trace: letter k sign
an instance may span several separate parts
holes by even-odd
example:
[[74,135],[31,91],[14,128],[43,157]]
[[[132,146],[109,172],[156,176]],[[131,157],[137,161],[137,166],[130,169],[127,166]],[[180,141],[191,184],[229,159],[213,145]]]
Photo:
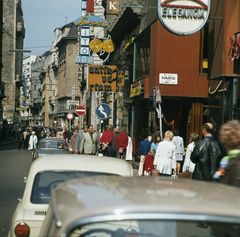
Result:
[[117,10],[117,8],[115,6],[116,2],[110,2],[110,4],[109,9],[112,10]]
[[108,14],[119,14],[119,0],[108,0]]

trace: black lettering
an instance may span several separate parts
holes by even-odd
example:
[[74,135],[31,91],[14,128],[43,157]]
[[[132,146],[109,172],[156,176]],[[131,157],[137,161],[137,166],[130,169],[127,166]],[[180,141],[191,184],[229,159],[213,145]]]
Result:
[[99,67],[94,67],[95,74],[99,74]]
[[108,80],[107,78],[108,83],[112,83],[113,82],[112,77],[113,76],[108,76]]
[[99,86],[99,91],[103,91],[103,85],[101,83]]
[[173,8],[172,13],[173,18],[176,18],[177,16],[177,8]]
[[98,86],[99,86],[96,82],[95,84],[95,91],[98,91]]
[[167,7],[163,7],[162,10],[162,17],[166,17],[167,15]]
[[104,74],[107,74],[107,71],[108,67],[106,65],[104,68]]
[[94,70],[93,67],[89,67],[89,73],[94,74]]
[[112,91],[111,85],[104,85],[104,91]]
[[108,74],[112,74],[112,69],[110,68],[107,69],[107,74],[110,75]]
[[106,76],[102,76],[102,82],[105,83],[106,83]]
[[89,84],[89,90],[92,91],[92,87],[94,87],[94,85],[93,84]]
[[103,74],[102,72],[103,68],[104,67],[100,66],[100,73]]
[[116,92],[119,92],[119,86],[116,87]]

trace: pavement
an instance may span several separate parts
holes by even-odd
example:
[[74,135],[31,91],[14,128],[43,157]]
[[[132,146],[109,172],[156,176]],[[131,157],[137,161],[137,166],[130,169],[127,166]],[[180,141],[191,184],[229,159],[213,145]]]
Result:
[[12,141],[14,142],[10,141],[1,141],[0,146],[2,146],[15,143],[18,141]]

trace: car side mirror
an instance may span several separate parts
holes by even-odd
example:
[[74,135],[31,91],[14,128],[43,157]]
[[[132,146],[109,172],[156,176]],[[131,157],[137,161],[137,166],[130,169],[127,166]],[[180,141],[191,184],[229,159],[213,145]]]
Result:
[[24,177],[24,183],[27,183],[27,177]]

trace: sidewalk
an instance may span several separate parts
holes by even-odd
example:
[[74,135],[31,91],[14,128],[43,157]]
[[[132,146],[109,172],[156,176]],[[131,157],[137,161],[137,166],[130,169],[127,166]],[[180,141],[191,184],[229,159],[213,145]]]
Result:
[[2,146],[15,143],[18,141],[14,141],[13,143],[10,141],[1,141],[0,146]]

